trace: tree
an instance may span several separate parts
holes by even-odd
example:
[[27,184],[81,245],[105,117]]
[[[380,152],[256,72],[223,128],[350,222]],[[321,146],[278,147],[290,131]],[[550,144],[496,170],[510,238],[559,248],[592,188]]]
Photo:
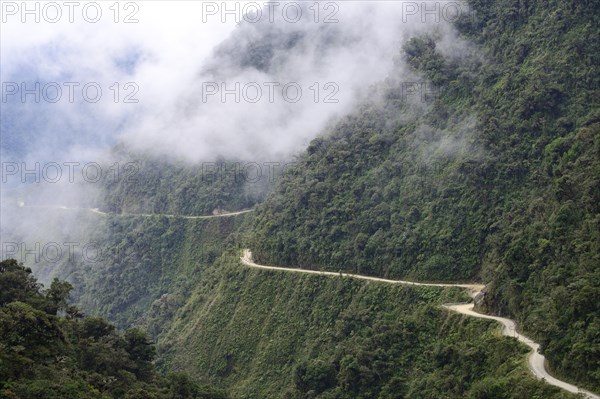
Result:
[[65,281],[61,281],[56,278],[52,281],[50,289],[46,293],[46,297],[49,301],[49,307],[47,310],[48,313],[56,315],[59,310],[67,310],[68,305],[67,301],[69,297],[70,293],[73,288],[71,284]]
[[0,307],[9,302],[18,301],[32,303],[39,303],[41,299],[38,290],[40,287],[32,273],[31,268],[26,268],[20,263],[13,259],[9,259],[4,261],[0,262]]

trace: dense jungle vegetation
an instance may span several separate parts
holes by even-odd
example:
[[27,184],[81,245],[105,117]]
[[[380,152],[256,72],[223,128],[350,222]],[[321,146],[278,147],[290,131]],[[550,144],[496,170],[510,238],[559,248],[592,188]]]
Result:
[[496,323],[463,317],[442,309],[440,304],[467,299],[462,290],[398,286],[334,277],[319,277],[277,272],[256,271],[244,268],[237,263],[238,251],[232,251],[219,259],[215,268],[206,272],[202,283],[181,310],[159,349],[160,358],[170,369],[186,370],[198,380],[211,385],[226,387],[233,397],[246,398],[555,398],[572,397],[531,378],[525,362],[526,349],[513,339],[501,338]]
[[8,399],[70,398],[103,399],[116,398],[139,399],[217,399],[227,397],[221,392],[211,388],[198,386],[185,374],[172,373],[165,377],[158,374],[154,367],[155,349],[148,336],[141,330],[133,328],[121,333],[106,320],[95,317],[84,317],[76,307],[68,304],[68,297],[72,286],[65,281],[54,280],[49,289],[44,289],[31,274],[31,269],[24,267],[15,260],[0,261],[0,397]]
[[600,28],[598,6],[590,1],[471,1],[477,16],[457,24],[463,35],[478,45],[463,57],[449,57],[440,52],[435,35],[414,38],[403,48],[403,57],[436,86],[441,94],[430,102],[428,112],[415,116],[410,105],[389,88],[385,105],[374,103],[349,116],[329,135],[313,141],[294,172],[286,175],[274,194],[258,207],[252,247],[256,258],[265,263],[349,271],[381,276],[450,281],[478,280],[488,284],[484,307],[490,311],[516,318],[527,332],[540,341],[556,373],[600,389],[600,268],[600,72]]

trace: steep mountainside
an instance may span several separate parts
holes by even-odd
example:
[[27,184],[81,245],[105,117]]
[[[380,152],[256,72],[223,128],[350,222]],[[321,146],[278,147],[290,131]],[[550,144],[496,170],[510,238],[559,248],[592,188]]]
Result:
[[204,271],[211,266],[227,246],[232,244],[237,230],[246,216],[242,215],[232,218],[222,218],[206,220],[192,220],[162,217],[112,217],[106,222],[107,227],[97,239],[104,244],[102,261],[91,263],[81,259],[79,264],[72,265],[67,278],[78,288],[76,299],[81,309],[109,318],[121,329],[133,325],[145,327],[152,335],[156,335],[165,328],[177,309],[185,303],[196,285],[203,279]]
[[464,299],[464,293],[455,289],[417,288],[353,280],[345,278],[292,275],[279,272],[253,271],[239,264],[237,250],[219,259],[214,268],[205,272],[204,279],[178,314],[168,333],[162,337],[159,352],[163,367],[173,370],[186,370],[199,381],[225,387],[232,397],[247,398],[490,398],[566,398],[572,396],[532,379],[525,365],[526,350],[515,341],[500,337],[495,323],[463,318],[440,308],[441,303]]
[[484,305],[493,312],[515,316],[526,331],[543,342],[543,350],[558,373],[600,388],[599,324],[600,284],[600,235],[598,230],[600,195],[600,57],[598,5],[583,2],[543,1],[473,1],[478,18],[460,22],[462,33],[479,44],[477,49],[461,57],[447,56],[435,35],[415,38],[403,48],[403,56],[439,89],[440,96],[422,116],[406,111],[408,104],[391,100],[368,105],[348,118],[326,137],[313,141],[293,174],[288,174],[273,194],[258,208],[252,247],[257,259],[266,263],[350,271],[383,276],[452,281],[475,279],[489,284]]
[[281,172],[281,163],[227,161],[221,160],[201,163],[194,165],[184,162],[177,162],[162,160],[147,154],[124,153],[121,149],[115,149],[114,153],[123,169],[128,168],[118,178],[107,174],[103,182],[104,197],[101,208],[114,213],[141,213],[191,215],[210,215],[215,210],[237,210],[250,208],[264,199],[265,194]]

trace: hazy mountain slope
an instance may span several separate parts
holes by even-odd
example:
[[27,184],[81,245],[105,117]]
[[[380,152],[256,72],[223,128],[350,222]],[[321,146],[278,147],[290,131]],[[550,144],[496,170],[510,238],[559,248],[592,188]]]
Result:
[[160,160],[148,154],[124,154],[118,164],[127,165],[128,170],[122,173],[120,177],[108,176],[103,183],[103,210],[119,213],[157,213],[187,215],[210,215],[217,208],[231,211],[250,208],[263,199],[270,186],[281,172],[281,163],[269,165],[257,162],[226,161],[222,160],[193,164],[171,160]]
[[[113,160],[102,167],[114,173],[107,173],[102,181],[77,184],[30,184],[2,194],[2,255],[22,262],[33,270],[40,282],[48,285],[55,276],[74,285],[73,299],[84,312],[108,318],[120,328],[143,325],[153,334],[158,334],[201,277],[203,268],[210,266],[232,242],[245,216],[200,220],[161,216],[161,214],[178,215],[212,215],[214,211],[235,211],[252,207],[265,193],[276,177],[265,174],[256,178],[255,169],[240,162],[208,162],[198,166],[157,160],[147,155],[120,154],[118,149]],[[111,214],[107,216],[90,211],[96,207]],[[136,216],[127,214],[145,213],[157,216]],[[271,173],[279,173],[278,168],[272,167]]]

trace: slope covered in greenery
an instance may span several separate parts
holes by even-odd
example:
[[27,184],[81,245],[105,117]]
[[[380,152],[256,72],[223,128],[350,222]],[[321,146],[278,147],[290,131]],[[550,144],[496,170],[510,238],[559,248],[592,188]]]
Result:
[[572,1],[471,1],[477,16],[458,23],[461,33],[478,45],[457,56],[444,51],[436,35],[414,38],[404,47],[402,56],[442,93],[421,115],[393,94],[402,87],[389,83],[385,102],[369,104],[343,121],[328,136],[313,141],[293,174],[289,174],[258,210],[251,249],[261,263],[344,270],[382,276],[452,281],[477,280],[489,283],[484,306],[494,312],[515,317],[527,332],[540,341],[554,371],[597,390],[600,386],[600,318],[600,234],[598,229],[600,196],[600,43],[598,4]]
[[[111,173],[106,174],[104,181],[83,187],[82,192],[100,193],[96,199],[74,196],[80,203],[68,203],[69,197],[43,196],[44,185],[30,185],[16,195],[2,198],[3,215],[8,215],[21,228],[15,229],[3,222],[2,239],[13,255],[32,269],[41,282],[48,284],[56,277],[74,285],[73,300],[84,312],[108,318],[120,329],[136,326],[145,328],[154,336],[159,332],[201,278],[203,269],[212,265],[226,247],[236,241],[236,235],[246,215],[209,219],[190,219],[162,215],[212,215],[214,209],[236,211],[251,207],[262,195],[275,178],[261,172],[258,179],[254,169],[235,162],[209,162],[199,166],[171,163],[147,156],[127,154],[116,148],[112,155],[121,161],[109,163]],[[91,206],[112,213],[107,216],[90,211]],[[278,173],[274,166],[270,172]],[[18,206],[20,200],[26,205]]]
[[120,328],[126,328],[133,325],[145,327],[152,335],[158,334],[180,306],[184,304],[191,291],[202,280],[205,269],[211,266],[227,246],[233,244],[236,231],[246,216],[219,218],[204,220],[172,218],[162,216],[152,217],[108,217],[106,228],[94,237],[103,244],[101,261],[91,263],[81,259],[77,263],[64,270],[63,274],[78,287],[75,298],[81,309],[109,318]]
[[220,259],[212,270],[207,271],[202,282],[179,313],[176,321],[163,339],[159,349],[162,366],[168,369],[186,370],[199,381],[225,387],[232,397],[249,398],[564,398],[571,396],[533,379],[526,367],[525,358],[527,350],[513,339],[501,337],[496,323],[466,318],[442,309],[440,303],[466,299],[461,290],[398,286],[349,279],[250,270],[240,264],[235,251]]
[[182,399],[216,399],[225,397],[224,393],[205,387],[201,388],[195,384],[184,374],[171,374],[167,377],[162,377],[155,371],[153,363],[155,351],[147,336],[139,329],[131,329],[119,334],[113,325],[100,318],[84,318],[76,307],[66,304],[71,287],[69,283],[54,280],[49,289],[43,290],[31,273],[31,269],[25,268],[13,259],[0,262],[0,397],[8,399],[75,398]]

